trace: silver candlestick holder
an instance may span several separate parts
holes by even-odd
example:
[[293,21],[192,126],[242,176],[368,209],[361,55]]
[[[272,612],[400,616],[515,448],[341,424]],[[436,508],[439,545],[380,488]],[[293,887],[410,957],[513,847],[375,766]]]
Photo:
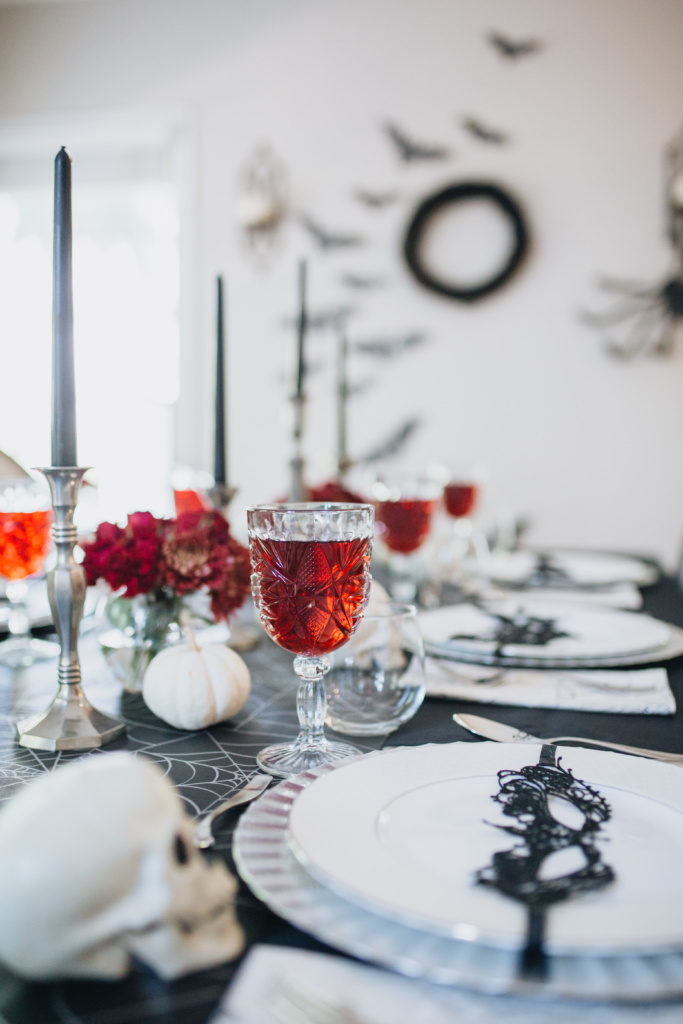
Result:
[[227,519],[229,506],[237,492],[237,489],[224,484],[214,484],[207,492],[209,500],[212,506],[217,510]]
[[52,467],[39,470],[48,479],[54,512],[53,536],[57,553],[56,565],[47,576],[48,597],[61,649],[58,667],[58,691],[46,710],[18,722],[19,744],[25,747],[49,751],[66,750],[83,750],[101,747],[119,735],[126,728],[120,719],[103,714],[90,704],[81,687],[81,671],[78,653],[78,639],[86,592],[86,577],[84,569],[74,558],[73,550],[77,540],[74,514],[81,482],[86,469],[71,467]]

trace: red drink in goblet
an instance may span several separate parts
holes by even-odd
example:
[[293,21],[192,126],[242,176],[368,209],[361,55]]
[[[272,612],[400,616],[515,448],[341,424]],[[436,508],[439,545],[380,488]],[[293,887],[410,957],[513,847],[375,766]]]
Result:
[[0,575],[10,580],[22,579],[41,570],[50,547],[52,515],[51,508],[26,512],[0,511]]
[[278,777],[287,777],[358,752],[353,745],[328,741],[322,731],[327,707],[323,679],[330,666],[327,654],[342,646],[360,624],[370,585],[369,571],[375,511],[371,505],[348,503],[279,503],[248,508],[249,537],[252,563],[252,589],[263,627],[278,645],[295,654],[294,668],[301,681],[297,696],[297,709],[301,731],[293,743],[273,745],[260,752],[256,760],[262,769]]
[[30,477],[9,478],[0,483],[0,574],[7,580],[6,593],[10,606],[8,625],[11,636],[0,644],[0,663],[13,667],[29,666],[36,661],[54,657],[59,654],[59,645],[31,637],[30,622],[26,602],[28,594],[27,578],[41,571],[50,548],[52,515],[49,494],[44,485]]
[[175,511],[177,516],[187,512],[202,511],[212,508],[211,504],[202,492],[192,489],[173,489]]
[[378,533],[385,544],[391,551],[406,554],[416,551],[427,537],[436,505],[436,500],[410,499],[399,499],[378,502],[376,509],[376,518],[378,525]]
[[474,483],[457,483],[453,482],[446,485],[444,492],[444,496],[446,508],[449,515],[455,518],[467,517],[473,512],[478,495],[478,486]]
[[266,630],[277,644],[290,652],[308,657],[323,655],[335,650],[347,641],[360,621],[365,602],[371,548],[370,537],[347,541],[325,541],[252,539],[251,554],[254,573],[258,578],[260,615]]

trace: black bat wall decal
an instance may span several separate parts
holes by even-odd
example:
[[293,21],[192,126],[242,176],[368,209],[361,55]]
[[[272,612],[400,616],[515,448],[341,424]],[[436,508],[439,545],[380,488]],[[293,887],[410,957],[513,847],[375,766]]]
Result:
[[356,342],[353,347],[357,353],[383,359],[390,359],[426,341],[427,335],[422,332],[413,332],[408,334],[392,338],[379,338]]
[[350,288],[358,290],[369,290],[380,287],[384,284],[384,280],[380,277],[366,276],[351,273],[347,273],[341,276],[341,283]]
[[501,57],[508,60],[515,61],[532,54],[536,53],[542,49],[542,44],[540,40],[534,39],[513,40],[498,31],[491,31],[486,37],[487,41],[494,47]]
[[447,147],[439,145],[432,145],[419,143],[412,139],[400,128],[394,122],[385,122],[383,128],[394,144],[398,155],[404,162],[411,162],[423,160],[444,160],[452,154]]
[[354,197],[361,203],[369,208],[380,209],[392,204],[398,199],[398,192],[374,192],[361,188],[357,188],[354,193]]
[[346,393],[349,398],[354,397],[358,397],[377,384],[377,378],[373,377],[366,377],[353,382],[347,383]]
[[356,247],[364,244],[365,240],[361,235],[335,233],[323,227],[307,214],[300,214],[299,219],[302,226],[307,230],[322,251],[329,251],[342,248]]
[[[308,313],[306,317],[306,326],[308,331],[317,331],[336,326],[346,321],[355,311],[354,306],[345,305]],[[298,325],[300,319],[297,317],[288,318],[283,321],[283,326],[289,330]]]
[[394,433],[376,447],[355,461],[355,464],[360,465],[368,464],[392,457],[400,453],[410,438],[422,423],[419,419],[414,418],[407,421]]
[[503,145],[510,141],[510,137],[508,134],[484,125],[481,121],[473,117],[467,117],[462,120],[462,127],[473,136],[479,140],[488,144]]

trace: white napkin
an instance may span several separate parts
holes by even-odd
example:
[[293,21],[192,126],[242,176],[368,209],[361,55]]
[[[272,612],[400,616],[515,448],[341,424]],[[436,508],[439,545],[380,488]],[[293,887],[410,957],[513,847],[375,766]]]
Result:
[[318,953],[257,945],[249,954],[209,1024],[282,1024],[283,1018],[271,1012],[272,994],[283,980],[304,992],[343,1006],[354,1013],[357,1024],[501,1024],[575,1024],[579,1020],[584,1024],[681,1024],[682,1004],[616,1005],[478,994],[407,978],[340,958]]
[[669,686],[667,672],[662,668],[623,671],[619,670],[557,670],[499,669],[427,657],[426,662],[426,694],[467,700],[483,704],[495,704],[616,713],[647,714],[674,714],[676,710],[675,698]]

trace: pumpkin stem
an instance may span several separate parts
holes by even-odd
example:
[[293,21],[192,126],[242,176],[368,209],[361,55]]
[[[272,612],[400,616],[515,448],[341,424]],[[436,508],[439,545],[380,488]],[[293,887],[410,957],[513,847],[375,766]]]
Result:
[[199,651],[200,647],[196,639],[195,633],[189,625],[184,625],[183,632],[188,641],[188,645],[191,649],[195,651]]

